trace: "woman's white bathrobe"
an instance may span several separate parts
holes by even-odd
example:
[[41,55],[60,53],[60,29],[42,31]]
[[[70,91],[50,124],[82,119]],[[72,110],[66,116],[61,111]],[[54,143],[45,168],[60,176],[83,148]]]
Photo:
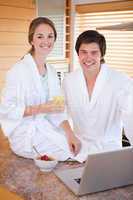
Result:
[[[4,132],[9,139],[12,150],[18,155],[31,158],[34,157],[33,144],[37,148],[40,153],[49,153],[56,157],[61,157],[66,158],[70,156],[69,148],[63,131],[58,128],[61,122],[66,119],[65,113],[51,114],[40,114],[32,116],[27,117],[23,117],[24,113],[25,107],[32,105],[38,105],[46,102],[46,98],[41,81],[40,76],[35,63],[31,55],[27,53],[24,58],[17,63],[15,65],[7,74],[6,85],[2,93],[2,99],[0,107],[0,120],[1,126]],[[52,99],[53,96],[56,96],[61,94],[59,83],[56,73],[55,69],[51,66],[47,64],[48,81],[49,95],[49,99]]]
[[78,137],[82,140],[82,149],[79,155],[81,160],[86,159],[88,153],[92,153],[102,151],[111,150],[119,148],[122,148],[122,128],[124,127],[127,136],[133,145],[133,80],[129,78],[124,74],[113,70],[109,68],[106,64],[101,65],[101,69],[96,81],[92,95],[90,100],[88,93],[85,80],[82,69],[78,69],[78,70],[67,75],[64,81],[63,87],[69,112],[72,118],[73,122],[74,131]]

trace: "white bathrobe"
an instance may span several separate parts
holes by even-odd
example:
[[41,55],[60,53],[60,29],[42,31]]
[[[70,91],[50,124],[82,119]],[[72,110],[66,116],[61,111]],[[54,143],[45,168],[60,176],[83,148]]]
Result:
[[122,128],[124,127],[126,135],[127,135],[131,143],[133,144],[133,80],[128,77],[124,74],[113,70],[109,68],[106,64],[101,65],[101,69],[96,81],[92,95],[90,100],[88,93],[85,80],[82,70],[83,69],[79,69],[67,75],[64,81],[63,86],[69,113],[73,121],[73,125],[75,134],[81,139],[82,143],[82,148],[80,154],[76,157],[80,156],[80,160],[85,160],[88,154],[98,152],[117,149],[122,147]]
[[[24,58],[17,63],[11,69],[7,74],[7,78],[5,87],[2,93],[2,98],[0,108],[0,120],[1,126],[5,134],[9,139],[12,150],[17,154],[21,156],[32,158],[34,157],[33,145],[43,154],[45,153],[50,154],[62,160],[69,157],[70,153],[66,138],[64,132],[58,128],[61,122],[66,119],[66,113],[50,114],[40,114],[32,116],[27,117],[23,117],[24,113],[25,107],[32,105],[38,105],[46,102],[46,97],[43,90],[43,85],[42,87],[40,76],[35,63],[31,55],[27,53]],[[60,87],[58,79],[56,73],[55,69],[51,66],[47,64],[48,81],[49,95],[49,99],[52,99],[53,96],[61,95]]]

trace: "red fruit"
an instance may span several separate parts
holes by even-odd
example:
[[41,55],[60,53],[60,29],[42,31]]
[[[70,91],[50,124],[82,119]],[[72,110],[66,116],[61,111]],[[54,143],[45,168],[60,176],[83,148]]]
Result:
[[47,155],[43,155],[43,157],[42,155],[40,159],[43,160],[48,161],[49,159],[49,157]]

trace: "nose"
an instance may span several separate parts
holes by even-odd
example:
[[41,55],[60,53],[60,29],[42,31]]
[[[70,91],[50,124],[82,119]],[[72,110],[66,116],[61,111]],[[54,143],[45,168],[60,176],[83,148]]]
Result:
[[90,60],[91,58],[92,60],[92,56],[91,53],[88,52],[86,55],[86,59]]
[[42,40],[43,43],[48,43],[48,41],[46,37],[43,37]]

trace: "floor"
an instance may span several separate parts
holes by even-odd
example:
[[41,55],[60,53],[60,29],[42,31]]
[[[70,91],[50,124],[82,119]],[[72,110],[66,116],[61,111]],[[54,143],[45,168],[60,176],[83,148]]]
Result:
[[[111,190],[106,191],[80,197],[75,196],[66,186],[62,184],[62,182],[57,179],[53,172],[47,173],[41,172],[35,165],[33,160],[21,158],[12,153],[12,152],[9,147],[9,145],[7,139],[2,135],[4,134],[0,133],[0,186],[4,186],[5,187],[9,190],[16,193],[25,200],[133,200],[133,186],[130,186],[117,189]],[[63,168],[70,167],[76,167],[74,166],[73,166],[69,163],[65,164],[61,164],[59,167]]]

